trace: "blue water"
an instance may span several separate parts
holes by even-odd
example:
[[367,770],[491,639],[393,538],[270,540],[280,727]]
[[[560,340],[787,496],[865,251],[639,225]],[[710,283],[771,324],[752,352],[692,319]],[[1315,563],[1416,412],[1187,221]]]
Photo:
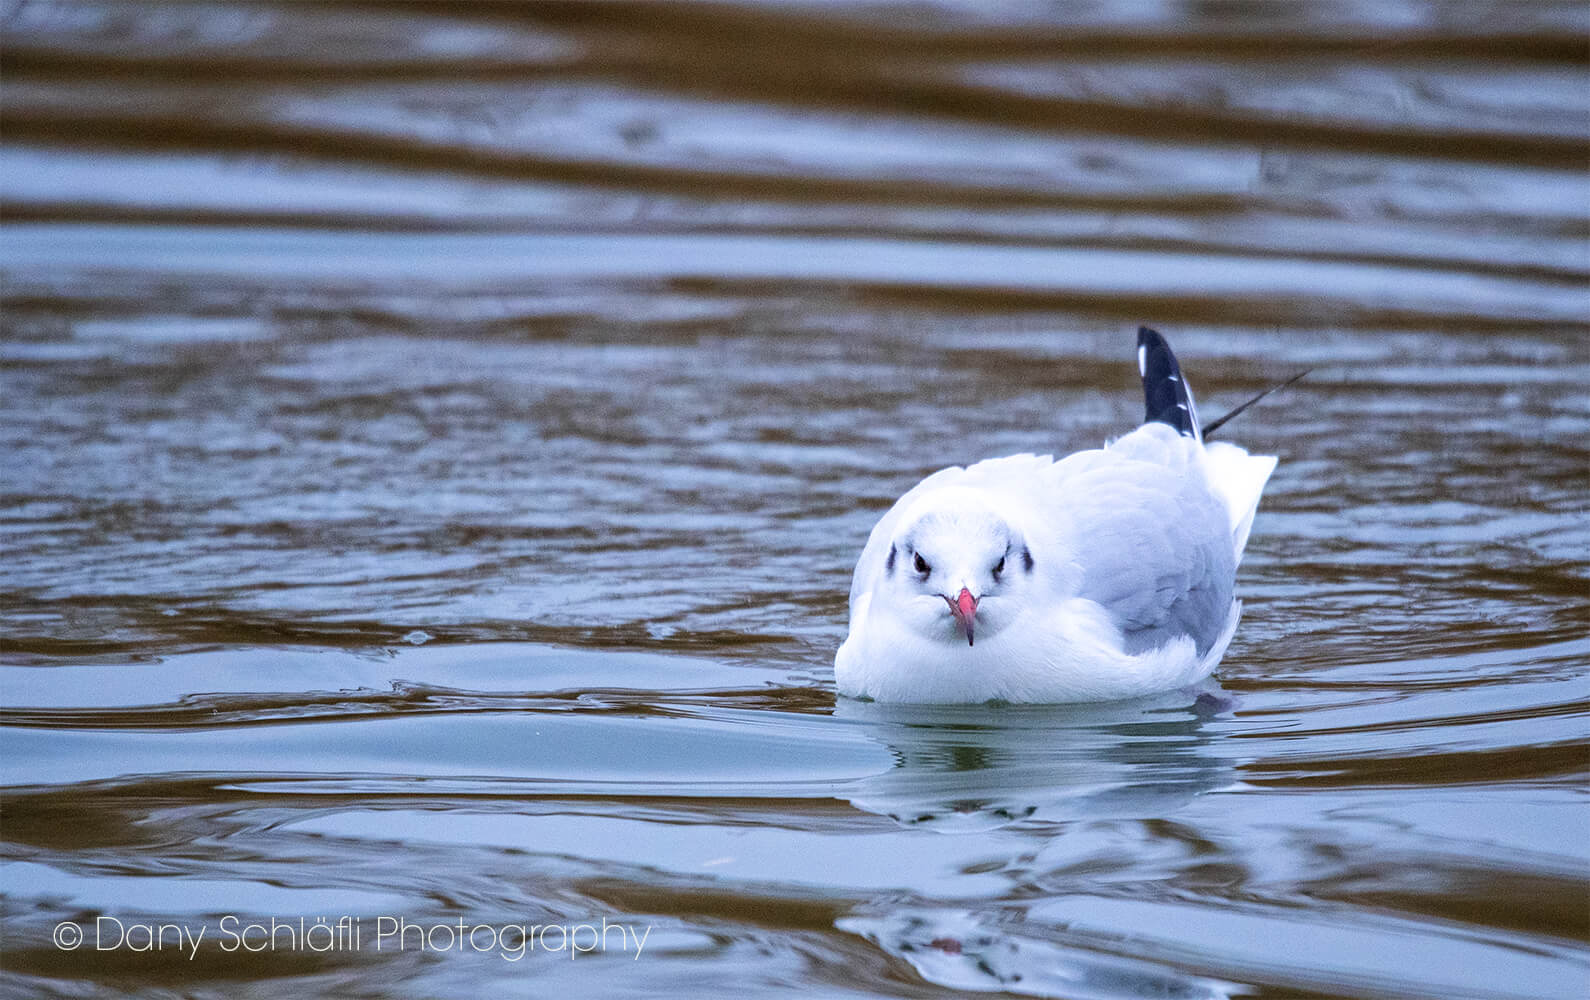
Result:
[[[32,996],[758,996],[1579,997],[1590,988],[1586,719],[1590,712],[1590,392],[1589,93],[1582,4],[1469,8],[1165,5],[1135,9],[618,4],[518,8],[84,3],[1,10],[0,205],[0,895],[5,993]],[[1168,333],[1208,415],[1304,368],[1313,372],[1220,432],[1279,461],[1238,576],[1245,621],[1208,688],[1122,705],[905,709],[835,699],[832,670],[853,562],[880,511],[929,471],[994,455],[1093,448],[1141,418],[1132,333],[1143,322]],[[268,948],[227,948],[226,928],[289,924]],[[385,919],[434,932],[406,949],[377,937]],[[624,927],[603,949],[573,948],[605,924]],[[301,931],[361,927],[358,947]],[[535,945],[515,952],[501,935],[535,925]]]

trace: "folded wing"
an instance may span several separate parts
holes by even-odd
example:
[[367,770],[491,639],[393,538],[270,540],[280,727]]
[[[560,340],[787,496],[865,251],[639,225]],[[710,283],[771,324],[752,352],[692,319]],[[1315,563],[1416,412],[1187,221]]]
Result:
[[1231,514],[1224,498],[1205,477],[1201,444],[1163,424],[1148,424],[1102,451],[1082,453],[1055,466],[1059,548],[1075,561],[1076,596],[1096,602],[1121,631],[1127,653],[1136,654],[1182,636],[1191,636],[1199,653],[1207,651],[1223,633],[1231,612],[1237,551]]

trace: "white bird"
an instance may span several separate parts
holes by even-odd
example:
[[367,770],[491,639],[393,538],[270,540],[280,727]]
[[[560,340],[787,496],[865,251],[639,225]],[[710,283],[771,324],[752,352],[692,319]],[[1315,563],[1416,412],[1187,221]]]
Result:
[[1234,634],[1241,608],[1234,596],[1235,577],[1260,497],[1277,461],[1226,443],[1205,443],[1190,390],[1164,337],[1146,327],[1139,330],[1138,361],[1146,398],[1145,424],[1105,447],[1061,458],[1021,454],[936,471],[902,496],[874,527],[855,569],[850,595],[850,631],[834,660],[838,690],[846,696],[903,703],[1055,703],[1126,699],[1192,685],[1213,673]]

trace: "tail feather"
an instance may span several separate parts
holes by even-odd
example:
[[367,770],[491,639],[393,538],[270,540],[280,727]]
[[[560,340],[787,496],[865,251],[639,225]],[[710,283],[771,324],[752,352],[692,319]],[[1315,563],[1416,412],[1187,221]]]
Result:
[[1170,425],[1181,434],[1201,442],[1203,438],[1192,391],[1183,377],[1176,359],[1164,337],[1150,328],[1140,326],[1138,340],[1138,359],[1145,397],[1145,423],[1158,422]]
[[1206,448],[1206,467],[1210,482],[1225,504],[1229,515],[1235,561],[1240,564],[1264,487],[1279,461],[1275,456],[1249,455],[1243,448],[1224,442],[1212,442]]

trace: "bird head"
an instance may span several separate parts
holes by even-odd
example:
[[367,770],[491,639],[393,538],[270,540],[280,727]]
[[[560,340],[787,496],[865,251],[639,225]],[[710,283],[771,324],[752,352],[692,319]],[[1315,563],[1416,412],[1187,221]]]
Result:
[[1009,519],[987,505],[976,492],[945,489],[934,495],[931,504],[909,510],[885,557],[883,590],[888,603],[913,629],[928,638],[973,646],[978,638],[988,638],[999,632],[1018,612],[1033,569],[1033,557],[1022,536]]

